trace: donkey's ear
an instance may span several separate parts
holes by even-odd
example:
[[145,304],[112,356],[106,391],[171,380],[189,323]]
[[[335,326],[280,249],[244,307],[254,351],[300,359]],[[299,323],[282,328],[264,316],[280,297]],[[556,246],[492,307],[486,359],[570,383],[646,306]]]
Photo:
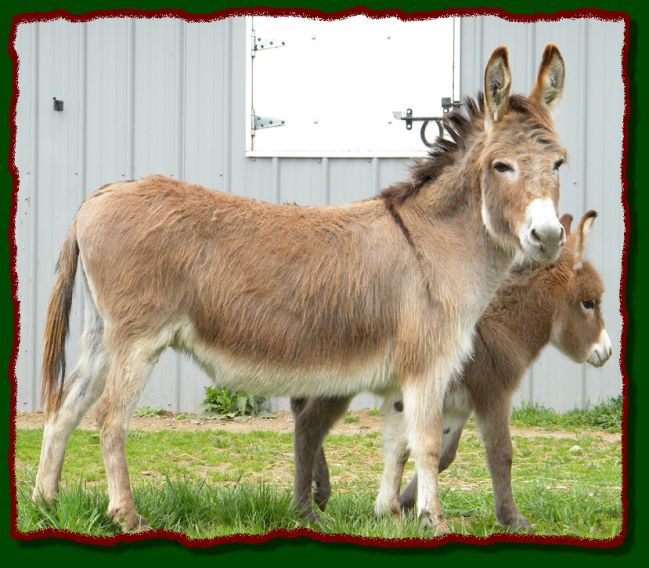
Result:
[[573,216],[570,214],[565,214],[560,217],[560,222],[563,227],[565,232],[565,236],[568,237],[571,233],[571,224],[573,220]]
[[596,211],[590,209],[582,218],[577,229],[577,239],[575,248],[574,265],[573,269],[577,270],[581,269],[586,245],[595,219],[598,215]]
[[509,97],[511,89],[511,75],[508,60],[508,52],[506,47],[502,46],[496,49],[491,56],[485,70],[484,87],[485,115],[485,126],[488,128],[494,123],[499,121],[507,110]]
[[550,44],[545,47],[540,66],[536,83],[529,98],[534,99],[543,106],[547,107],[551,111],[555,109],[562,95],[565,82],[565,66],[564,61],[558,48],[554,44]]

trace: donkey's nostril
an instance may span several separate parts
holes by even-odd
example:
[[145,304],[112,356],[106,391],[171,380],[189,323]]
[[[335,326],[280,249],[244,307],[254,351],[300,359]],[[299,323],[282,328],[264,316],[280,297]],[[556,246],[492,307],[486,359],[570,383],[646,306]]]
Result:
[[550,248],[562,247],[565,241],[565,231],[562,226],[544,225],[542,226],[536,226],[530,229],[528,234],[528,238],[531,244],[537,247],[552,249]]
[[536,230],[537,229],[532,228],[530,232],[531,240],[536,243],[538,244],[540,241],[540,239]]

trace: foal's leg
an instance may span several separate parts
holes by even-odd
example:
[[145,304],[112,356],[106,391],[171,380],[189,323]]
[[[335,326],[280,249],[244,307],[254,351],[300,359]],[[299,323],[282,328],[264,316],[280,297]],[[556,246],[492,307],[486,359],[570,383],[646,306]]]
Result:
[[[351,397],[338,397],[318,399],[291,399],[291,406],[295,416],[295,437],[294,441],[295,457],[294,496],[295,506],[297,510],[304,519],[311,522],[316,522],[317,518],[311,504],[312,496],[311,492],[316,458],[324,460],[322,445],[324,438],[332,426],[348,407]],[[322,469],[321,462],[318,469]]]
[[103,339],[104,330],[103,321],[94,304],[86,287],[86,302],[84,331],[81,342],[82,350],[75,368],[65,380],[61,405],[58,412],[50,412],[45,425],[38,471],[33,496],[33,501],[53,502],[57,495],[66,447],[71,433],[76,427],[91,405],[98,400],[104,388],[107,368],[107,359]]
[[513,497],[511,481],[512,447],[509,423],[511,406],[511,401],[508,399],[497,404],[493,401],[489,407],[476,409],[477,422],[483,437],[487,453],[487,457],[492,480],[497,521],[500,525],[510,527],[514,529],[531,529],[531,524],[517,509]]
[[331,489],[329,471],[323,446],[321,445],[314,459],[313,476],[313,497],[320,510],[324,511],[325,509],[331,494]]
[[[314,458],[312,477],[313,498],[320,509],[324,511],[331,493],[330,479],[328,466],[322,443]],[[291,407],[294,417],[297,422],[299,413],[308,405],[325,407],[332,399],[302,399],[292,398],[290,401]],[[299,483],[301,491],[306,491],[305,486],[309,481],[304,479],[300,479]],[[296,487],[298,483],[296,478]]]
[[107,477],[109,498],[108,516],[125,531],[149,529],[148,522],[138,514],[132,492],[127,467],[125,449],[129,422],[135,406],[148,377],[162,349],[140,341],[139,345],[122,346],[113,353],[105,389],[98,404],[97,419],[100,429],[100,439]]
[[384,466],[379,493],[375,502],[375,515],[379,516],[387,514],[392,514],[396,516],[400,515],[399,494],[404,468],[409,456],[408,445],[403,414],[402,396],[400,392],[385,396],[381,411],[384,417],[383,442]]

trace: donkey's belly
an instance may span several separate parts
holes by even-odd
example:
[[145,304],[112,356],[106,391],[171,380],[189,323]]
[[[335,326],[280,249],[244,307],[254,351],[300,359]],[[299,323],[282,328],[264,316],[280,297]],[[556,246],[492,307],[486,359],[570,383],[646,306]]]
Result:
[[308,368],[287,368],[275,363],[271,364],[232,354],[223,349],[202,343],[192,331],[186,328],[182,340],[177,343],[176,347],[191,354],[197,362],[217,385],[239,390],[244,390],[257,395],[269,396],[320,397],[350,395],[363,391],[369,391],[380,393],[393,389],[396,383],[390,351],[378,352],[361,360],[340,362],[332,361],[327,365]]
[[473,410],[473,406],[467,388],[460,384],[458,385],[453,385],[446,394],[443,407],[443,431],[449,433],[463,427]]

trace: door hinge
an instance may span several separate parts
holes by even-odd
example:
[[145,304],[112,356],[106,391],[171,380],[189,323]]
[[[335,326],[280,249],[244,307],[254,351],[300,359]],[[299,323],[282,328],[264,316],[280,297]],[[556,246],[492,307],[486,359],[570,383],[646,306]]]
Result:
[[271,117],[260,116],[253,113],[252,116],[252,127],[253,131],[256,130],[269,128],[278,127],[286,125],[286,121],[283,119]]
[[252,57],[255,57],[257,51],[259,51],[278,48],[285,47],[286,44],[285,41],[271,38],[265,38],[257,37],[255,33],[253,33],[252,52]]

